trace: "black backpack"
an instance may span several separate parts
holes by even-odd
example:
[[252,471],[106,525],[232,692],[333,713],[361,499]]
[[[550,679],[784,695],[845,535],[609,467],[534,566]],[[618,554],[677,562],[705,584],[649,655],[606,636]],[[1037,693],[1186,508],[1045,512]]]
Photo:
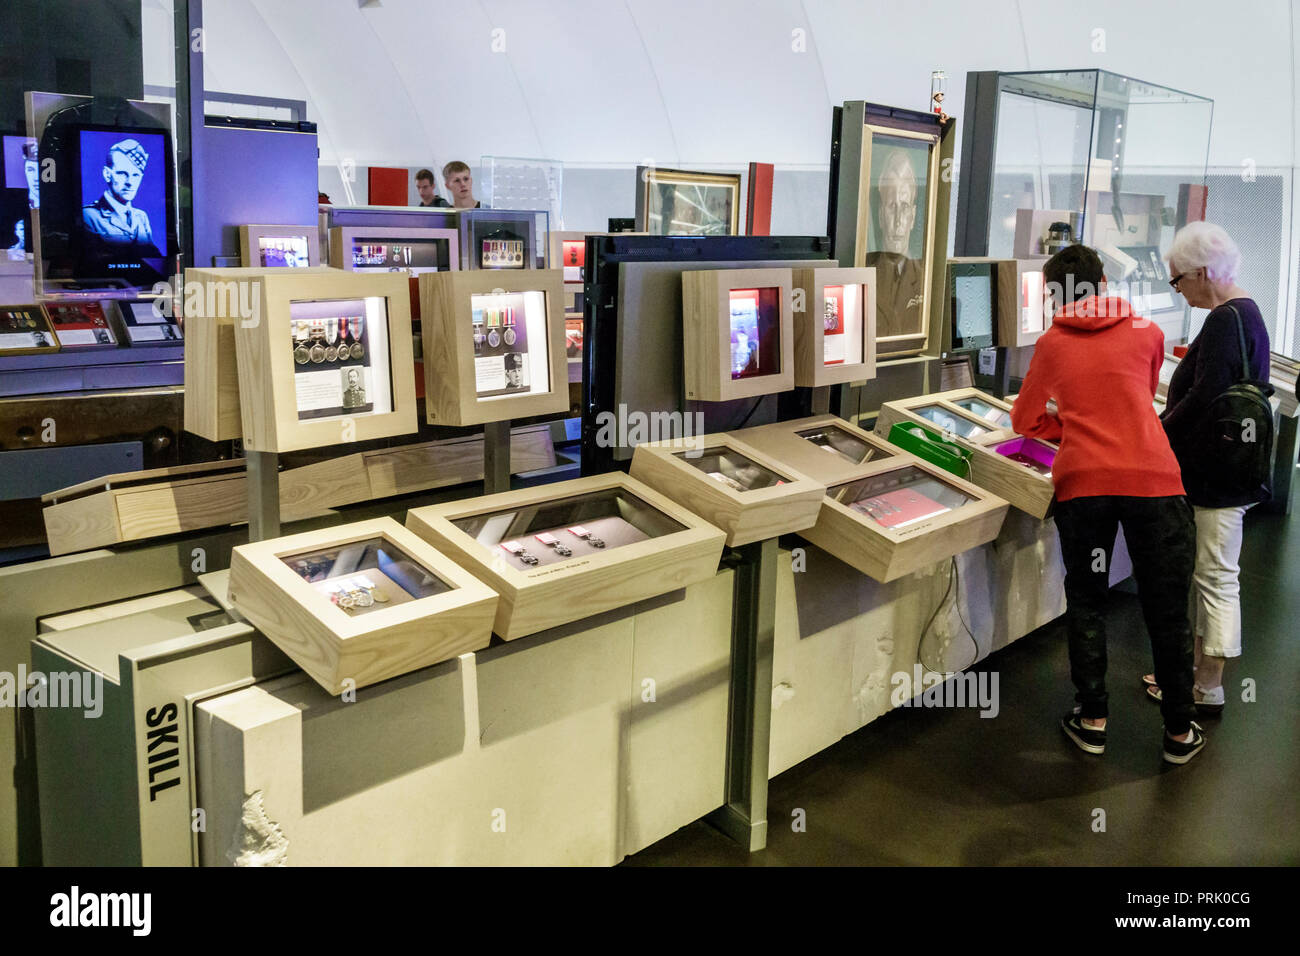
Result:
[[1198,452],[1207,473],[1213,477],[1214,490],[1219,494],[1248,496],[1257,500],[1267,500],[1271,495],[1275,442],[1273,410],[1268,400],[1275,390],[1270,383],[1251,380],[1242,319],[1235,307],[1228,303],[1236,321],[1242,364],[1242,378],[1213,399],[1207,407],[1203,420],[1203,444]]

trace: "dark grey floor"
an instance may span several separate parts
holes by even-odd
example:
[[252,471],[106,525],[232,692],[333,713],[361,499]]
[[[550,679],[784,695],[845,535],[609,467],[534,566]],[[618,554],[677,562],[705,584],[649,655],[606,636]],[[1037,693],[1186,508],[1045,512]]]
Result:
[[[1210,742],[1189,765],[1174,767],[1162,761],[1160,708],[1140,691],[1139,675],[1150,670],[1149,646],[1136,599],[1128,584],[1115,591],[1109,631],[1111,713],[1106,754],[1084,755],[1061,734],[1057,718],[1072,707],[1064,629],[1058,620],[984,660],[980,668],[999,671],[1001,710],[998,718],[980,719],[974,709],[895,710],[771,781],[768,848],[750,856],[702,821],[684,828],[627,860],[627,865],[1103,865],[1218,866],[1300,864],[1300,733],[1300,512],[1293,517],[1248,514],[1242,561],[1244,653],[1227,667],[1228,702],[1222,718],[1200,719]],[[1257,702],[1241,702],[1243,679],[1256,681]],[[807,832],[793,832],[794,811],[805,811]],[[1093,831],[1097,809],[1105,812],[1105,832]]]

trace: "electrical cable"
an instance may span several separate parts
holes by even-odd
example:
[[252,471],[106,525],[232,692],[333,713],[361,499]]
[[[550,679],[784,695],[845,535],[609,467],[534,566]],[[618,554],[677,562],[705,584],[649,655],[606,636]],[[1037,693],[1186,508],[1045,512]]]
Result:
[[975,652],[971,662],[958,669],[962,671],[966,670],[978,661],[980,649],[972,630],[962,614],[960,606],[960,576],[955,555],[950,561],[950,571],[945,591],[922,631],[918,642],[917,659],[928,671],[935,673],[947,673],[929,665],[923,658],[923,648],[928,632],[956,586],[956,593],[954,603],[960,623],[972,642]]
[[761,404],[765,396],[759,395],[754,404],[741,422],[729,430],[738,430],[744,428]]

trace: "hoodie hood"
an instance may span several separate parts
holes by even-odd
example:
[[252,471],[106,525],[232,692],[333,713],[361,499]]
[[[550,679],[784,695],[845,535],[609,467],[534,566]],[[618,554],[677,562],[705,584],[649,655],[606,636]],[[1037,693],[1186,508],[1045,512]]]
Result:
[[1052,325],[1063,325],[1083,331],[1098,331],[1115,325],[1124,319],[1133,319],[1140,318],[1128,301],[1118,296],[1091,296],[1066,305],[1053,315],[1051,321]]

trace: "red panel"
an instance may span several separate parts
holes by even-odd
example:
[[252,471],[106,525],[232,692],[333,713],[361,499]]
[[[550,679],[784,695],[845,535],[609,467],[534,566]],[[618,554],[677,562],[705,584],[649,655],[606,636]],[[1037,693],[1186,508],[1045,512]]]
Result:
[[746,235],[770,235],[771,225],[771,213],[774,164],[750,163],[748,169],[748,191],[746,213]]
[[368,167],[368,201],[370,205],[404,206],[408,205],[408,171],[404,168]]

